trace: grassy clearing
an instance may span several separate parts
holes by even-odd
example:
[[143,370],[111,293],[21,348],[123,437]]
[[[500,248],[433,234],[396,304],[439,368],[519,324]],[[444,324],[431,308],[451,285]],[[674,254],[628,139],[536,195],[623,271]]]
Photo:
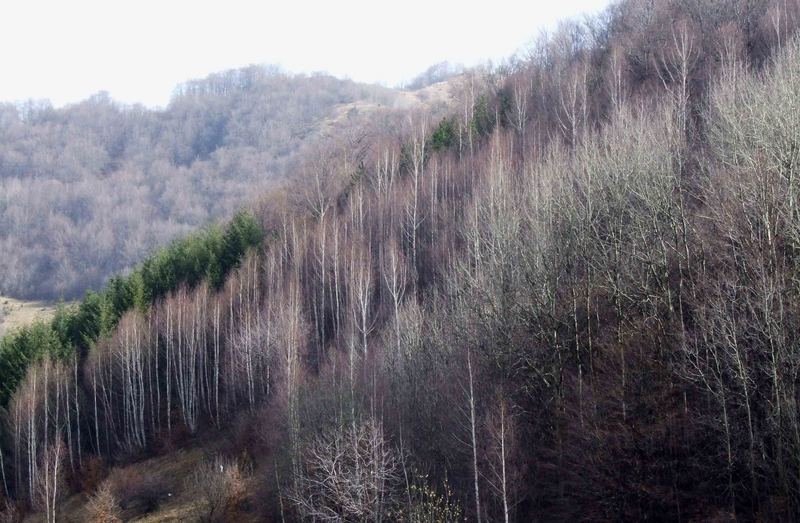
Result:
[[454,77],[453,79],[433,84],[417,90],[411,91],[398,90],[397,95],[391,107],[368,100],[363,100],[340,104],[334,107],[331,115],[319,123],[315,132],[323,136],[332,134],[338,126],[343,125],[347,122],[351,115],[356,115],[366,118],[379,111],[394,110],[400,109],[405,110],[416,108],[428,108],[439,105],[450,105],[453,101],[452,90],[459,77]]
[[24,326],[39,320],[48,320],[54,316],[58,304],[53,302],[39,301],[26,301],[0,295],[0,334],[4,332]]

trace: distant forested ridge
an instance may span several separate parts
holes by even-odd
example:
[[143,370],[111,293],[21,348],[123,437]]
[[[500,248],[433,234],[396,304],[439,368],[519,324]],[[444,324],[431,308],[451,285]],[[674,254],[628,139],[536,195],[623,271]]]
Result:
[[390,106],[397,95],[393,90],[320,75],[289,77],[273,67],[254,67],[217,74],[178,86],[167,109],[161,110],[119,105],[102,92],[83,102],[55,110],[46,101],[0,106],[0,293],[22,298],[75,298],[88,288],[97,288],[112,274],[130,268],[151,250],[212,220],[228,216],[251,197],[280,181],[296,152],[316,134],[316,124],[331,114],[335,106],[361,100]]

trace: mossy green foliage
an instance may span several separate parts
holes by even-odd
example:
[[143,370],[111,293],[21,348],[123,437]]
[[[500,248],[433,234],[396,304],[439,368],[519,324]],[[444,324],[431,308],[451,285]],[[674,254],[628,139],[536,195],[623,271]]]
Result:
[[152,302],[183,285],[192,287],[205,280],[215,288],[221,287],[230,271],[237,266],[248,250],[260,244],[262,233],[255,216],[249,212],[239,212],[225,227],[213,225],[161,249],[126,276],[113,276],[100,292],[88,291],[81,303],[69,306],[61,305],[51,321],[36,323],[13,331],[0,339],[0,406],[5,406],[19,383],[24,377],[29,365],[47,356],[58,359],[69,357],[78,351],[87,349],[100,338],[111,333],[122,316],[131,309],[147,310]]

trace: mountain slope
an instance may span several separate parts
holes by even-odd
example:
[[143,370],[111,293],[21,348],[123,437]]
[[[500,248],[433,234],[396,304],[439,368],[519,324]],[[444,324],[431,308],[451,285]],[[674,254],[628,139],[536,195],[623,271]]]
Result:
[[[418,111],[377,119],[368,133],[332,137],[309,148],[289,188],[265,194],[253,211],[264,240],[226,242],[239,247],[226,261],[224,274],[195,262],[204,249],[175,249],[159,263],[109,287],[98,308],[109,324],[90,342],[33,362],[8,403],[4,444],[6,488],[22,506],[57,517],[64,493],[90,490],[93,515],[129,510],[159,518],[157,490],[196,494],[206,519],[448,521],[792,519],[800,508],[800,427],[797,414],[798,356],[797,166],[800,113],[792,109],[800,98],[800,44],[797,40],[798,5],[781,2],[732,2],[721,10],[700,2],[620,2],[595,23],[566,25],[513,68],[473,77],[455,97],[460,106],[445,119]],[[161,478],[158,489],[120,467],[195,446],[208,452],[189,479]],[[192,278],[170,278],[172,266],[193,268]]]
[[7,105],[0,107],[0,247],[0,293],[20,298],[70,299],[102,284],[110,275],[131,268],[148,252],[193,229],[229,215],[255,195],[282,182],[287,170],[305,144],[318,139],[326,122],[351,104],[358,103],[390,108],[406,103],[409,93],[322,76],[290,76],[270,67],[253,67],[218,74],[179,86],[165,111],[119,106],[102,93],[84,102],[56,110],[45,104]]

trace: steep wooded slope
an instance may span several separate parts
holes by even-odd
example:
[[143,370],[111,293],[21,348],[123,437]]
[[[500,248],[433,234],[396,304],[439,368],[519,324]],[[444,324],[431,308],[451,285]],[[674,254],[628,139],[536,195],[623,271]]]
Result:
[[[245,511],[265,519],[409,520],[576,520],[791,519],[800,509],[798,386],[797,172],[800,124],[800,44],[794,38],[799,6],[782,2],[728,2],[723,10],[704,3],[628,1],[617,4],[596,24],[567,26],[510,69],[475,78],[458,98],[464,105],[449,118],[430,120],[425,113],[412,113],[380,132],[320,144],[299,169],[290,190],[266,195],[255,209],[265,240],[236,264],[220,288],[195,280],[123,311],[115,327],[70,358],[33,364],[9,403],[4,447],[8,493],[55,518],[64,488],[54,480],[61,474],[84,478],[90,455],[112,463],[159,453],[219,429],[229,436],[186,487],[229,502],[219,518]],[[114,474],[93,499],[128,499],[131,491]],[[250,496],[262,504],[243,504],[240,485],[251,470]],[[201,490],[203,476],[214,478],[217,491]]]

